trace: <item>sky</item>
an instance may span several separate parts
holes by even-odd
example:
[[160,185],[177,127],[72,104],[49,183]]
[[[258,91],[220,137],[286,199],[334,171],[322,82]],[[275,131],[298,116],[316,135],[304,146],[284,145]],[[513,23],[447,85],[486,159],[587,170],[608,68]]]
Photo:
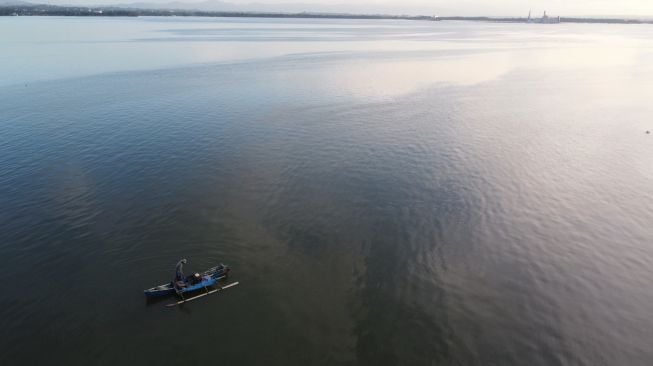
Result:
[[[253,3],[264,9],[278,8],[282,11],[321,11],[364,12],[387,12],[412,14],[417,13],[427,15],[450,15],[527,16],[529,9],[535,14],[540,14],[546,9],[550,15],[570,16],[575,15],[614,15],[647,16],[653,15],[653,0],[222,0],[229,3],[241,5],[250,9],[254,7]],[[161,3],[178,2],[193,3],[202,2],[207,0],[41,0],[27,0],[34,2],[43,2],[53,4],[87,4],[91,5],[104,4],[133,3]],[[208,0],[218,2],[219,0]]]

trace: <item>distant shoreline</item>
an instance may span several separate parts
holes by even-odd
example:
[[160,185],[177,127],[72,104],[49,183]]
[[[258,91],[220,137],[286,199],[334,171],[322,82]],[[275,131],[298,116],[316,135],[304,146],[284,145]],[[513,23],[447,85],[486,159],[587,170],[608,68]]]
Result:
[[184,10],[170,9],[144,9],[113,7],[84,7],[41,5],[16,5],[12,6],[0,6],[0,16],[76,16],[119,17],[155,16],[208,17],[232,17],[265,18],[301,18],[324,19],[374,19],[438,21],[438,17],[430,16],[391,15],[375,14],[345,14],[323,13],[312,13],[308,12],[296,13],[254,12],[220,11]]
[[[162,16],[199,17],[231,17],[264,18],[331,19],[362,19],[397,20],[446,21],[467,21],[505,23],[527,23],[527,18],[517,17],[452,16],[439,17],[435,16],[424,16],[368,14],[310,13],[311,12],[291,13],[259,12],[213,11],[166,9],[145,9],[114,7],[84,7],[29,4],[31,5],[0,5],[0,16],[81,16],[114,17]],[[653,24],[653,20],[646,20],[626,18],[600,18],[560,17],[560,23],[626,24]]]
[[[607,24],[653,24],[653,20],[647,20],[627,18],[594,18],[572,17],[560,17],[560,23],[586,23]],[[480,16],[474,17],[451,16],[449,17],[438,17],[438,20],[459,21],[475,21],[484,22],[507,23],[528,23],[528,18],[522,17],[484,17]],[[536,21],[532,24],[538,24]],[[560,24],[558,23],[551,23],[554,24]]]

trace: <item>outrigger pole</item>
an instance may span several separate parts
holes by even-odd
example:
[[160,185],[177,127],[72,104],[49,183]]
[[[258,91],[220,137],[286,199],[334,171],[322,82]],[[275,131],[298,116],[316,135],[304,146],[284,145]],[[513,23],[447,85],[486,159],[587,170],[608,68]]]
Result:
[[216,292],[224,290],[237,285],[239,284],[239,282],[235,282],[230,284],[229,284],[219,288],[209,291],[205,288],[207,292],[190,298],[184,299],[175,303],[168,304],[165,306],[170,307],[175,306],[203,297]]

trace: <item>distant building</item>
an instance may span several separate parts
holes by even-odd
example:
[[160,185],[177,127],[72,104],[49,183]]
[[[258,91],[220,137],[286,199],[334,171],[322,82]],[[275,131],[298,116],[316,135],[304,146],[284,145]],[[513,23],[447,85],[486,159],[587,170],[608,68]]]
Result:
[[557,17],[550,17],[548,16],[546,11],[545,10],[542,17],[538,19],[532,18],[531,13],[529,10],[529,14],[527,19],[527,23],[531,23],[552,24],[557,24],[561,22],[561,18],[559,16]]

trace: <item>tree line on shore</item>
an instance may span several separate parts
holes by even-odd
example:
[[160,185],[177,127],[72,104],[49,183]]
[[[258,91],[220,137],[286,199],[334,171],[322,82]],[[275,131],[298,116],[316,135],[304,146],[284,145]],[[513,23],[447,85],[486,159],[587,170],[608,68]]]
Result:
[[252,17],[275,18],[314,18],[369,19],[395,19],[418,20],[437,20],[437,17],[429,16],[393,15],[371,14],[345,14],[323,13],[307,13],[309,12],[298,13],[252,12],[220,11],[183,10],[153,9],[137,9],[114,7],[81,7],[77,6],[33,5],[24,5],[0,6],[0,16],[114,16],[186,16],[209,17]]

